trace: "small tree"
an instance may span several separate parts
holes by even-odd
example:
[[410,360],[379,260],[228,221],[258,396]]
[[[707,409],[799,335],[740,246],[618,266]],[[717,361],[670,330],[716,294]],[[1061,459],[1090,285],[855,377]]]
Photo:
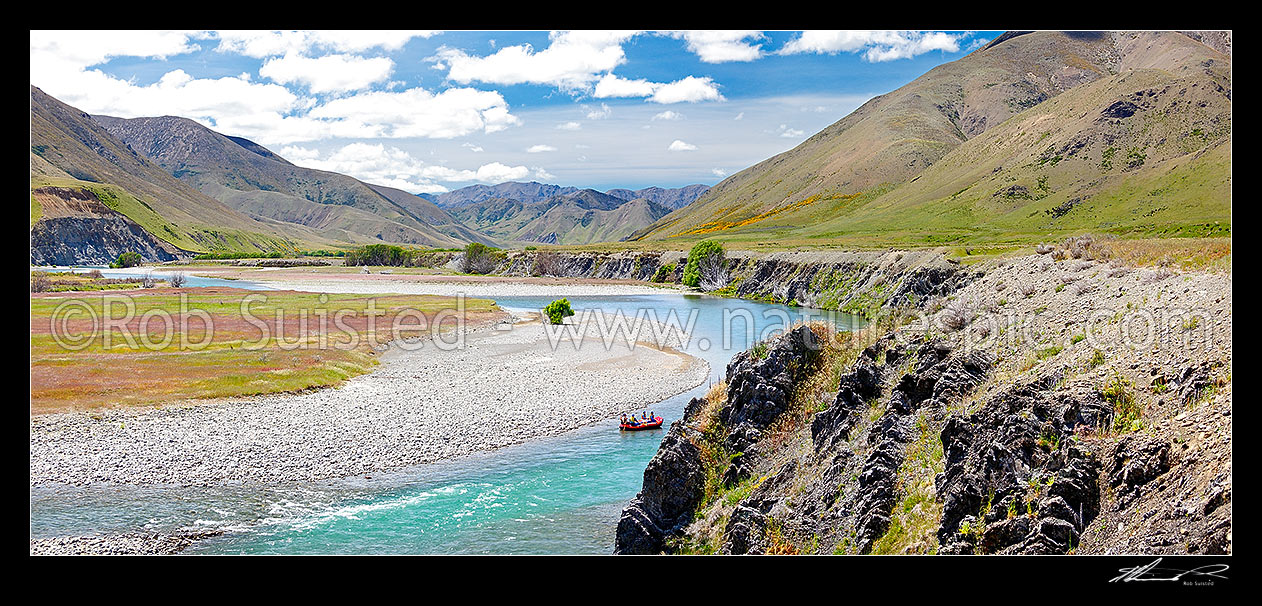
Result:
[[683,272],[682,282],[687,286],[698,287],[708,291],[721,289],[728,284],[728,279],[726,257],[721,243],[711,240],[705,240],[695,245],[690,251],[687,263]]
[[175,273],[169,278],[169,282],[170,286],[176,288],[180,288],[184,286],[187,282],[187,277],[182,273]]
[[120,254],[117,258],[115,262],[109,266],[113,268],[128,268],[140,265],[143,261],[143,259],[139,253],[129,251]]
[[563,324],[565,316],[566,317],[575,315],[570,303],[566,297],[562,299],[554,301],[544,308],[543,311],[552,325]]
[[485,274],[494,270],[497,263],[496,249],[477,242],[471,242],[464,248],[464,256],[460,263],[461,269],[464,273],[477,274]]

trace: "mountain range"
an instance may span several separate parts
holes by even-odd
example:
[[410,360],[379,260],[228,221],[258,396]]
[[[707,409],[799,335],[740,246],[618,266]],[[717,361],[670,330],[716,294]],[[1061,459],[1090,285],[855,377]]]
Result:
[[[956,61],[942,64],[896,90],[878,96],[795,147],[708,186],[597,190],[532,182],[472,186],[436,195],[416,195],[335,173],[297,166],[262,146],[179,117],[132,118],[90,116],[31,87],[31,142],[32,242],[61,242],[55,254],[46,249],[40,258],[72,258],[77,247],[105,257],[131,237],[154,257],[202,252],[295,250],[383,242],[448,248],[474,242],[505,246],[526,243],[573,245],[630,240],[654,247],[686,248],[692,241],[714,237],[739,245],[883,247],[1030,243],[1084,231],[1129,236],[1223,236],[1231,230],[1231,32],[1097,32],[1011,31]],[[95,219],[112,235],[92,243]]]
[[[516,242],[585,243],[620,239],[705,192],[704,184],[674,189],[617,190],[623,198],[572,187],[534,183],[505,183],[492,186],[476,185],[431,197],[364,182],[343,174],[298,166],[252,140],[218,133],[194,121],[174,116],[131,118],[89,115],[31,87],[31,175],[33,260],[64,263],[104,262],[131,246],[154,261],[193,253],[290,251],[383,242],[441,248],[462,246],[469,242],[500,246]],[[502,223],[480,219],[488,213],[471,205],[489,202],[518,206],[518,212],[499,214]]]

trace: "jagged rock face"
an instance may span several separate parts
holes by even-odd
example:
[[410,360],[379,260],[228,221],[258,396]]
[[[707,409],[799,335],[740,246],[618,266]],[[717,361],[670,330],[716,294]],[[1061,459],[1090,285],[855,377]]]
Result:
[[[728,366],[728,400],[717,414],[718,422],[728,429],[724,442],[730,452],[743,454],[735,458],[724,479],[726,484],[733,484],[743,477],[741,458],[754,456],[754,447],[760,435],[788,407],[795,383],[812,370],[811,365],[818,357],[820,346],[808,326],[800,326],[770,341],[761,357],[752,350],[738,354]],[[688,405],[681,419],[672,424],[657,453],[646,468],[642,490],[623,511],[616,534],[615,553],[625,554],[660,553],[667,538],[681,531],[704,498],[705,480],[700,451],[689,438],[690,425],[696,423],[705,400],[694,398]]]
[[[645,469],[643,489],[623,511],[616,530],[615,554],[654,554],[663,551],[665,538],[677,532],[691,519],[691,515],[704,496],[705,476],[701,466],[700,450],[685,435],[687,418],[685,414],[685,418],[672,424],[658,451]],[[695,410],[700,404],[695,398],[688,408]]]
[[103,265],[113,262],[122,252],[137,252],[148,262],[174,261],[176,256],[167,250],[148,232],[119,213],[93,217],[53,217],[40,220],[30,231],[31,265]]
[[942,553],[1023,553],[1046,554],[1066,553],[1075,546],[1082,531],[1098,513],[1100,462],[1094,453],[1076,445],[1072,438],[1076,427],[1085,424],[1084,403],[1065,393],[1054,397],[1049,393],[1059,377],[1047,376],[1028,384],[1013,386],[990,399],[974,415],[949,417],[941,434],[946,462],[944,471],[935,481],[944,505],[938,534]]
[[738,353],[727,366],[727,403],[719,410],[718,419],[729,430],[725,445],[729,451],[736,454],[725,478],[725,483],[733,484],[748,476],[745,460],[756,455],[756,445],[763,432],[788,408],[796,383],[811,370],[820,353],[821,345],[809,327],[802,325],[776,339],[772,344]]
[[[948,400],[964,396],[984,381],[993,363],[987,354],[980,352],[955,352],[945,343],[935,341],[922,344],[915,353],[918,361],[914,370],[904,375],[895,386],[889,398],[885,411],[868,437],[872,450],[865,461],[858,479],[859,492],[855,508],[857,515],[855,526],[856,545],[860,553],[868,553],[875,542],[890,528],[890,516],[898,496],[898,472],[903,463],[908,442],[913,438],[914,415],[922,407],[942,408]],[[896,359],[903,357],[900,351],[894,355]]]
[[853,365],[851,371],[841,377],[837,394],[832,405],[815,416],[811,426],[812,438],[816,451],[834,450],[838,444],[850,438],[850,432],[867,406],[867,402],[880,394],[882,382],[882,370],[875,362],[876,357],[885,346],[885,341],[880,341],[864,350]]

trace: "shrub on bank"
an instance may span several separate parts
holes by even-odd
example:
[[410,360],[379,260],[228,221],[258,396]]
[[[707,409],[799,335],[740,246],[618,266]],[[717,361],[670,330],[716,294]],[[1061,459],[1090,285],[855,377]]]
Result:
[[463,257],[460,263],[461,271],[470,274],[485,274],[494,270],[502,256],[501,252],[496,249],[477,242],[472,242],[465,247]]
[[695,245],[690,251],[687,263],[684,269],[682,282],[687,286],[698,287],[708,291],[721,289],[728,284],[728,279],[725,253],[721,243],[711,240],[705,240]]
[[660,266],[653,275],[650,281],[654,283],[662,283],[673,277],[677,265],[672,263]]
[[562,299],[554,301],[544,308],[543,312],[548,318],[551,324],[563,324],[565,316],[566,317],[575,315],[570,303],[566,297]]
[[140,265],[143,261],[143,259],[139,253],[129,251],[120,254],[117,258],[115,262],[110,264],[110,268],[128,268]]

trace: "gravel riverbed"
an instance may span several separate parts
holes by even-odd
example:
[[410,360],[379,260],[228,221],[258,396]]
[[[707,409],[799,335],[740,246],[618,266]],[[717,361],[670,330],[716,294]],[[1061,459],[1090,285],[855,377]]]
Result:
[[383,356],[382,366],[337,388],[299,394],[272,395],[179,406],[42,415],[31,418],[30,441],[31,485],[109,483],[140,485],[214,485],[233,482],[279,484],[347,477],[406,467],[552,435],[648,406],[700,384],[709,376],[708,362],[677,351],[679,338],[660,344],[619,342],[606,349],[592,325],[578,348],[568,334],[553,348],[537,316],[522,313],[509,322],[469,330],[464,347],[444,352],[432,342],[407,352],[397,344]]

